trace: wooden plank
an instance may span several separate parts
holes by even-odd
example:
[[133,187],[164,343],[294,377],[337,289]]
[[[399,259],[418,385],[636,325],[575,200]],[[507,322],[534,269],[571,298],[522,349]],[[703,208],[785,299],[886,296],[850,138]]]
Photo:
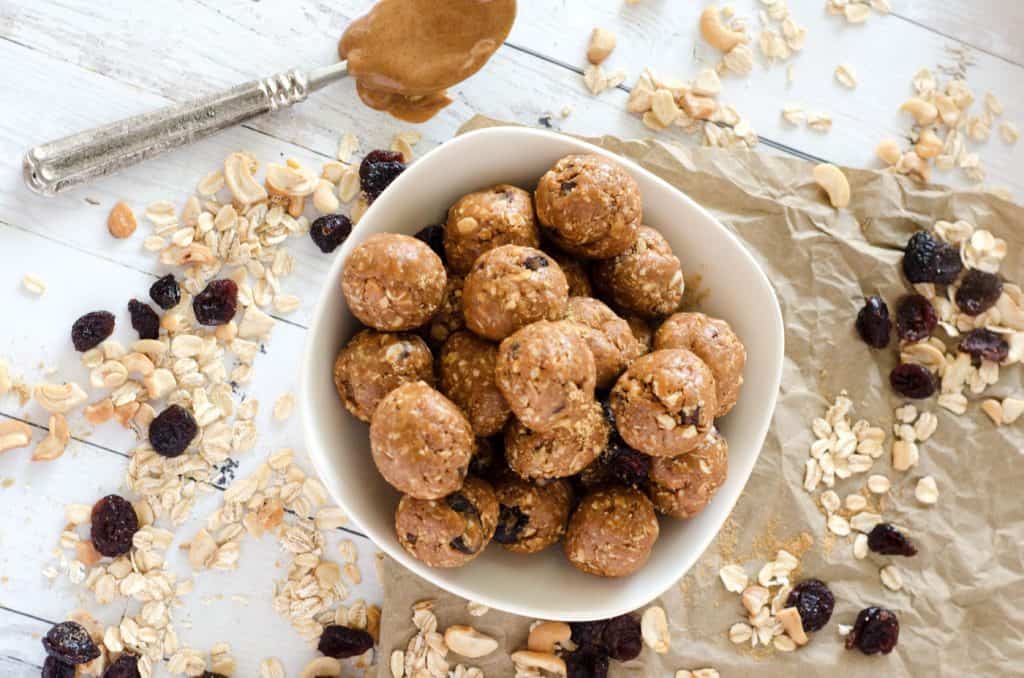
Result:
[[1024,63],[1024,45],[1020,38],[1024,30],[1024,4],[1005,0],[901,0],[894,4],[894,15],[993,55],[1020,65]]
[[8,678],[38,678],[43,660],[43,651],[39,640],[50,626],[46,621],[14,612],[0,607],[0,627],[3,631],[0,635],[0,674]]

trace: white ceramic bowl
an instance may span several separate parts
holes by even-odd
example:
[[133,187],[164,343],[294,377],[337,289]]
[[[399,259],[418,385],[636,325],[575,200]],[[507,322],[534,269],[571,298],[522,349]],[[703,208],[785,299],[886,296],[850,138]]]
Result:
[[[606,618],[640,607],[665,591],[687,572],[715,536],[744,488],[768,431],[780,381],[783,356],[783,327],[778,303],[767,278],[742,244],[703,208],[659,178],[632,163],[589,144],[539,130],[504,127],[482,130],[455,138],[418,160],[372,205],[336,257],[311,324],[302,367],[300,397],[307,445],[315,467],[333,497],[359,527],[387,554],[432,583],[469,600],[528,617],[571,621]],[[644,222],[661,230],[682,262],[685,273],[700,273],[703,288],[710,290],[702,309],[729,322],[745,344],[749,355],[739,404],[718,425],[729,443],[728,479],[705,511],[690,521],[661,519],[661,535],[645,568],[633,576],[611,580],[581,573],[567,562],[560,544],[531,556],[514,555],[494,544],[469,565],[458,569],[430,569],[407,554],[396,540],[392,519],[399,496],[380,476],[371,458],[367,426],[347,413],[335,391],[331,366],[338,351],[360,326],[347,309],[339,286],[343,264],[352,249],[373,233],[392,232],[412,234],[428,223],[443,223],[447,208],[464,194],[499,183],[509,183],[533,190],[540,176],[562,156],[575,153],[593,153],[611,156],[635,178],[643,196]]]

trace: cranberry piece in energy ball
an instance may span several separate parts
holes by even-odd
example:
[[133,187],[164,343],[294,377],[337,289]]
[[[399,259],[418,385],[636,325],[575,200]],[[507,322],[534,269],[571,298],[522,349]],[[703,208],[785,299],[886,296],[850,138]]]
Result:
[[540,486],[518,478],[511,474],[507,474],[495,484],[495,492],[499,505],[499,519],[493,539],[510,551],[520,553],[533,553],[538,552],[554,544],[564,535],[569,517],[572,499],[572,488],[566,480],[559,480]]
[[89,312],[76,320],[71,331],[71,338],[76,351],[84,352],[96,347],[112,335],[116,322],[114,317],[111,313],[104,311]]
[[480,255],[499,246],[511,244],[535,248],[539,246],[540,238],[530,194],[522,189],[506,184],[502,184],[463,196],[449,209],[444,232],[444,247],[450,269],[459,274],[467,273]]
[[896,313],[896,323],[897,333],[901,339],[910,342],[918,342],[927,339],[938,324],[938,318],[934,308],[929,300],[923,296],[918,294],[904,296],[900,301]]
[[611,386],[632,360],[640,355],[640,346],[634,336],[628,323],[617,315],[601,301],[587,297],[571,297],[568,302],[566,313],[566,320],[573,322],[594,356],[596,371],[596,385],[598,389],[605,389]]
[[872,296],[867,298],[864,306],[858,313],[855,326],[860,337],[868,346],[880,349],[888,346],[892,329],[892,325],[888,307],[884,300],[877,296]]
[[565,553],[572,564],[583,572],[603,577],[619,577],[635,573],[646,563],[659,533],[658,520],[650,500],[641,492],[635,489],[612,486],[597,490],[584,498],[572,516],[564,543]]
[[835,600],[834,596],[826,584],[819,579],[807,579],[798,583],[789,594],[785,606],[796,608],[800,616],[802,625],[804,630],[813,632],[822,629],[828,623],[834,610]]
[[424,382],[414,382],[402,385],[392,391],[377,406],[370,423],[370,441],[373,460],[384,479],[399,491],[420,499],[436,499],[458,490],[466,476],[474,445],[474,436],[468,420],[454,403]]
[[413,237],[396,234],[376,234],[371,236],[353,250],[345,262],[341,282],[342,290],[350,311],[365,325],[383,331],[401,331],[417,328],[429,320],[443,300],[447,277],[441,260],[427,245]]
[[360,165],[359,172],[361,188],[366,197],[368,203],[372,204],[379,196],[406,168],[403,156],[400,152],[385,150],[374,150],[366,155]]
[[183,453],[195,438],[199,431],[197,422],[189,411],[177,404],[171,405],[162,412],[149,424],[149,440],[154,450],[160,455],[171,458],[176,457]]
[[438,224],[426,226],[413,235],[414,237],[428,245],[439,257],[443,263],[447,265],[446,256],[444,248],[444,237],[445,229],[444,225]]
[[512,411],[523,425],[534,431],[545,432],[581,417],[594,403],[596,371],[593,355],[587,345],[568,323],[541,321],[527,326],[502,341],[495,370],[496,382]]
[[871,551],[884,555],[893,555],[911,557],[917,555],[917,549],[909,538],[892,525],[888,523],[878,523],[868,535],[868,546]]
[[664,237],[657,231],[647,226],[640,226],[637,242],[620,255],[594,263],[591,276],[593,284],[603,298],[621,311],[647,318],[653,318],[670,314],[677,310],[682,301],[685,285],[681,264]]
[[493,489],[487,482],[473,477],[467,477],[462,487],[457,491],[442,498],[427,500],[404,496],[400,502],[395,515],[396,534],[401,545],[408,553],[428,566],[446,568],[463,566],[482,553],[494,535],[499,516],[499,506]]
[[159,339],[160,319],[156,312],[148,305],[135,299],[130,299],[128,306],[132,326],[138,334],[140,339]]
[[343,214],[326,214],[315,219],[310,228],[310,235],[312,240],[323,253],[331,253],[345,241],[351,233],[352,229],[351,219]]
[[237,311],[238,297],[238,288],[236,283],[229,279],[218,279],[210,282],[193,300],[193,310],[197,321],[202,325],[213,326],[225,325],[233,319]]
[[564,478],[580,472],[600,456],[607,446],[610,428],[599,403],[591,399],[577,417],[543,432],[533,431],[516,419],[505,430],[505,456],[510,468],[521,477],[531,479]]
[[692,352],[708,366],[714,376],[718,406],[714,416],[722,417],[736,405],[743,382],[743,372],[747,357],[745,347],[727,322],[701,313],[676,313],[668,318],[655,333],[654,349],[686,349]]
[[48,655],[66,664],[77,665],[85,664],[100,656],[100,651],[93,639],[82,625],[73,621],[66,621],[57,624],[50,629],[42,639],[43,646]]
[[963,336],[958,346],[959,351],[970,354],[976,360],[985,360],[1000,363],[1009,356],[1009,344],[1003,336],[987,329],[979,328],[970,331]]
[[870,655],[879,653],[890,654],[898,642],[899,634],[899,623],[895,613],[885,608],[869,607],[861,611],[858,615],[852,629],[846,638],[845,645],[847,649],[859,649],[863,654]]
[[726,480],[728,468],[728,444],[716,429],[712,429],[694,450],[686,454],[674,457],[653,457],[649,474],[649,494],[656,509],[661,513],[678,518],[690,518],[703,511]]
[[340,625],[333,624],[324,627],[318,643],[318,650],[325,656],[341,659],[355,657],[363,654],[373,647],[374,643],[372,636],[365,630],[355,629]]
[[180,304],[180,286],[172,273],[160,278],[150,287],[149,294],[151,299],[163,310],[169,310]]
[[568,300],[568,287],[566,279],[560,268],[549,255],[537,249],[515,245],[505,245],[491,250],[480,256],[466,277],[462,297],[463,311],[467,327],[479,336],[495,341],[499,341],[531,323],[542,320],[558,320],[563,318]]
[[924,399],[933,395],[937,389],[936,379],[928,369],[922,365],[911,363],[904,363],[896,366],[890,373],[890,385],[895,392],[908,398],[915,399]]
[[1003,290],[1003,280],[999,275],[971,268],[963,278],[955,294],[955,301],[960,310],[964,313],[971,316],[977,316],[994,306],[1002,294]]
[[661,349],[638,358],[617,381],[610,394],[610,406],[614,415],[618,432],[631,447],[649,455],[672,457],[687,453],[696,448],[711,429],[717,408],[717,400],[714,377],[709,367],[693,353],[685,349]]
[[339,395],[348,411],[362,421],[369,422],[379,402],[393,390],[403,384],[418,381],[434,383],[433,356],[422,338],[411,333],[384,333],[373,330],[363,330],[355,335],[338,354],[334,364],[334,382]]
[[451,335],[442,347],[440,355],[440,390],[466,414],[476,436],[486,438],[502,431],[511,413],[510,409],[495,381],[495,369],[498,353],[498,346],[480,338],[468,331],[458,331]]
[[131,503],[117,495],[108,495],[94,504],[91,515],[90,537],[96,551],[105,556],[114,557],[126,554],[130,551],[134,534],[139,530],[138,517]]
[[538,220],[547,228],[552,240],[559,248],[576,256],[598,259],[613,257],[626,251],[635,243],[642,214],[640,191],[635,181],[621,166],[603,155],[572,155],[562,158],[541,178],[535,193]]

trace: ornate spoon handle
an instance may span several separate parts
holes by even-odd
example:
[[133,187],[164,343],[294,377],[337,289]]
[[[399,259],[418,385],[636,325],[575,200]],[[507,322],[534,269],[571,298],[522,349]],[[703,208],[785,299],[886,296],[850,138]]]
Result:
[[89,181],[115,172],[143,160],[182,146],[262,114],[290,106],[306,99],[308,94],[347,76],[346,62],[342,62],[306,73],[294,70],[239,85],[225,91],[135,116],[40,145],[29,150],[24,158],[24,179],[30,189],[42,195],[52,196]]

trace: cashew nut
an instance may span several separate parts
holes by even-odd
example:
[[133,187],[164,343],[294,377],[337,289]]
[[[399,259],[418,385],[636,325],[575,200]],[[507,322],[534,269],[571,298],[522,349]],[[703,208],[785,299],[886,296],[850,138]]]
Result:
[[560,676],[567,676],[567,668],[563,659],[553,654],[524,650],[520,650],[511,654],[511,659],[517,668],[534,669],[539,669]]
[[932,129],[926,129],[921,134],[915,148],[918,156],[927,159],[933,158],[939,155],[943,148],[943,142]]
[[478,658],[488,655],[498,648],[498,642],[494,639],[479,632],[471,626],[454,625],[447,628],[444,633],[444,640],[447,647],[455,653],[468,658]]
[[62,414],[53,414],[49,420],[49,433],[37,446],[31,457],[32,461],[47,461],[55,459],[63,455],[70,438],[66,420]]
[[885,139],[876,147],[876,155],[888,165],[891,166],[896,165],[900,158],[902,153],[899,146],[898,142],[892,139]]
[[305,666],[300,674],[300,678],[341,678],[341,662],[335,658],[323,656],[315,659]]
[[87,395],[83,389],[74,382],[70,382],[62,385],[52,384],[38,384],[33,391],[33,397],[43,408],[52,413],[66,413],[80,405],[86,401]]
[[616,46],[616,37],[614,33],[600,27],[596,27],[592,34],[586,55],[589,62],[595,65],[599,65],[609,56]]
[[293,198],[307,196],[314,192],[318,184],[318,179],[314,173],[301,167],[296,168],[288,165],[268,164],[266,168],[266,185],[271,192]]
[[321,179],[318,183],[313,195],[313,203],[316,210],[322,214],[332,214],[339,209],[340,203],[335,191],[334,184],[327,180]]
[[801,646],[807,644],[808,640],[802,624],[801,618],[797,609],[793,607],[788,607],[779,611],[776,616],[781,622],[786,633],[796,644]]
[[902,174],[906,174],[925,182],[929,181],[931,168],[929,164],[914,151],[908,151],[902,155],[896,166],[896,171]]
[[121,362],[111,360],[103,363],[91,371],[90,376],[90,384],[95,388],[107,388],[111,389],[116,388],[124,384],[127,380],[128,374],[128,370]]
[[137,373],[143,377],[151,375],[155,371],[155,366],[151,359],[143,353],[139,352],[133,352],[121,359],[121,363],[129,373]]
[[571,638],[571,629],[567,623],[550,621],[539,623],[530,630],[527,645],[529,650],[544,653],[554,653],[557,646],[565,646]]
[[837,208],[844,208],[848,206],[851,198],[851,190],[848,180],[839,168],[831,164],[825,163],[815,166],[813,173],[814,179],[828,195],[831,204]]
[[0,453],[27,446],[31,440],[32,434],[31,429],[28,425],[18,421],[12,420],[0,421]]
[[747,37],[743,32],[733,30],[723,24],[719,9],[714,5],[710,5],[702,12],[699,23],[701,34],[710,45],[723,52],[729,52],[739,44],[747,42]]
[[237,152],[231,154],[225,159],[224,174],[224,179],[234,199],[238,202],[247,205],[265,201],[268,196],[266,190],[255,179],[253,175],[257,168],[253,159],[244,153]]
[[900,112],[906,112],[912,115],[918,124],[923,126],[933,124],[938,116],[938,108],[933,104],[920,98],[914,97],[904,102],[900,108]]
[[658,654],[666,654],[670,648],[670,638],[666,614],[663,608],[658,606],[653,606],[645,610],[641,618],[641,632],[644,643]]

